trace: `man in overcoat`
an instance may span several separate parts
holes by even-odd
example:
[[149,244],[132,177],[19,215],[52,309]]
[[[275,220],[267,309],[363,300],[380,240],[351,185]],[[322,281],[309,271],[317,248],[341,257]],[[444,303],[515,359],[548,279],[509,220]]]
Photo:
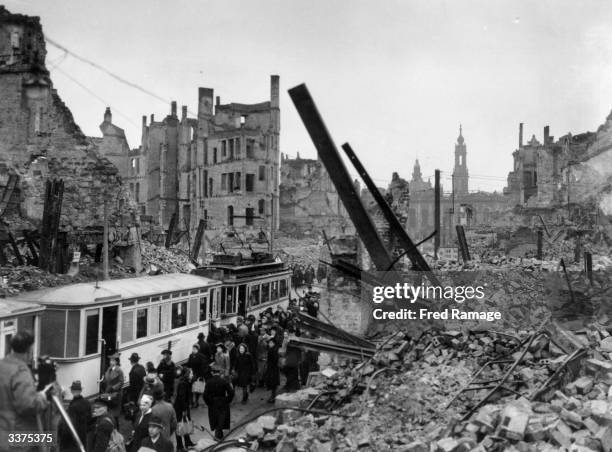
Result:
[[204,400],[208,407],[208,412],[210,428],[214,432],[217,439],[223,439],[223,429],[230,429],[230,404],[234,397],[234,389],[228,381],[220,376],[221,370],[215,363],[211,367],[212,377],[206,383],[204,394]]

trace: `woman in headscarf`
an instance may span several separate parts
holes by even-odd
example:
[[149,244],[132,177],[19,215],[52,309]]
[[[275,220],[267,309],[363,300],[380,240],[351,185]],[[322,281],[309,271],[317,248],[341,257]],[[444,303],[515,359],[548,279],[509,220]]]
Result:
[[242,388],[243,396],[241,403],[246,404],[248,400],[248,388],[251,383],[255,373],[253,356],[248,351],[247,345],[244,343],[238,344],[238,351],[234,370],[236,374],[235,379],[235,386]]

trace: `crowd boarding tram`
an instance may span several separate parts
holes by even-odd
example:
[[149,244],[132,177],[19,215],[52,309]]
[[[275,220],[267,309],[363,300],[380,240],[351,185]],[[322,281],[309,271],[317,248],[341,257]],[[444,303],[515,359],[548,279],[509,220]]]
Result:
[[268,308],[282,307],[286,309],[289,304],[291,290],[290,281],[291,271],[287,269],[282,261],[274,258],[272,254],[260,252],[252,252],[248,257],[241,254],[215,254],[210,264],[193,270],[192,274],[222,281],[220,293],[211,313],[212,319],[219,319],[219,324],[224,325],[234,321],[238,315],[244,318],[251,314],[256,317]]
[[216,255],[211,264],[194,270],[191,274],[178,273],[81,283],[27,292],[0,301],[1,353],[5,350],[5,344],[18,329],[27,329],[34,333],[37,344],[37,354],[50,356],[57,365],[57,382],[66,389],[76,378],[82,381],[84,397],[96,396],[100,390],[99,381],[107,366],[107,357],[118,351],[121,355],[121,364],[127,379],[129,368],[128,358],[134,352],[138,354],[143,365],[148,361],[158,364],[163,349],[171,349],[173,361],[179,364],[187,359],[199,333],[208,334],[211,324],[218,326],[235,323],[237,316],[257,315],[269,307],[288,307],[290,292],[290,273],[281,262],[266,253],[253,253],[248,257],[237,255]]
[[141,358],[141,365],[151,360],[156,366],[161,358],[161,350],[168,348],[173,351],[173,359],[178,362],[187,358],[199,332],[208,332],[210,301],[216,298],[221,282],[194,275],[178,273],[82,283],[27,292],[8,300],[13,303],[37,303],[44,306],[39,327],[40,355],[49,355],[57,365],[57,382],[64,387],[69,387],[73,380],[81,380],[85,398],[99,394],[99,381],[107,365],[106,357],[116,352],[121,353],[121,363],[127,378],[129,367],[128,357],[135,351]]

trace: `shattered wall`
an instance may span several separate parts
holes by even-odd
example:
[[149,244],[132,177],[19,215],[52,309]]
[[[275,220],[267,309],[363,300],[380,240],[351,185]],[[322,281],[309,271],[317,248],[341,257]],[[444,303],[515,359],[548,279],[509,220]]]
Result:
[[292,159],[285,155],[281,159],[280,210],[280,229],[284,232],[295,235],[310,234],[318,234],[322,229],[331,235],[350,232],[352,226],[342,203],[328,174],[320,161],[300,158],[299,152],[296,159]]
[[45,65],[46,49],[41,25],[38,17],[12,14],[0,5],[0,108],[0,185],[5,184],[10,174],[17,174],[20,179],[14,196],[18,197],[18,211],[7,212],[7,216],[37,225],[42,217],[45,185],[46,179],[64,179],[65,188],[61,222],[61,228],[83,227],[102,223],[104,200],[110,200],[110,213],[117,213],[118,204],[128,206],[129,202],[122,190],[118,170],[109,160],[101,156],[97,143],[84,136],[72,115],[55,90]]

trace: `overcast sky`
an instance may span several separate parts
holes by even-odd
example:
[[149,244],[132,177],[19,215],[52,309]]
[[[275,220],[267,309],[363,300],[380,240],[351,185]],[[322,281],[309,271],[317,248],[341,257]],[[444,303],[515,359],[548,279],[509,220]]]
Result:
[[[281,75],[281,152],[315,158],[315,150],[287,94],[288,88],[306,82],[338,146],[348,140],[378,185],[387,185],[393,171],[409,179],[415,158],[419,158],[424,176],[432,176],[436,168],[442,169],[444,189],[450,189],[454,147],[460,122],[466,139],[470,189],[500,190],[512,165],[512,153],[517,147],[519,122],[524,122],[526,140],[533,134],[541,140],[543,126],[550,125],[552,136],[596,130],[612,108],[612,4],[607,0],[551,1],[369,0],[269,0],[175,1],[3,0],[9,11],[40,16],[46,35],[66,48],[169,100],[197,111],[197,87],[212,87],[223,102],[252,103],[269,100],[269,75]],[[169,112],[170,106],[120,82],[48,44],[47,65],[51,68],[52,80],[86,135],[98,136],[105,106],[113,107],[113,123],[125,129],[131,148],[139,146],[141,116],[154,113],[159,120]]]

